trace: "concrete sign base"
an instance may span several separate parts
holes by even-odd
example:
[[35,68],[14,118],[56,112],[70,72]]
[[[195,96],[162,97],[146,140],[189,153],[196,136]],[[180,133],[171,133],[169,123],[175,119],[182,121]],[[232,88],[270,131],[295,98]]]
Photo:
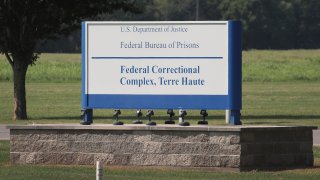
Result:
[[157,166],[180,167],[234,168],[241,170],[249,170],[269,168],[278,168],[313,167],[313,152],[312,131],[315,127],[277,126],[195,126],[183,127],[176,125],[160,125],[156,126],[136,125],[126,125],[122,126],[106,125],[98,125],[84,126],[72,124],[66,124],[60,125],[57,124],[53,125],[29,125],[7,126],[10,130],[10,158],[12,164],[68,164],[73,165],[78,164],[93,165],[97,160],[106,165],[137,166]]

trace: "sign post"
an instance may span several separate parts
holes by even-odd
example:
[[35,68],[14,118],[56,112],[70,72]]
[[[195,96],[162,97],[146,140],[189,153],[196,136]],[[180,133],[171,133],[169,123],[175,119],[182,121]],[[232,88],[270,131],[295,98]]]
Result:
[[82,94],[83,124],[92,124],[93,110],[97,108],[132,109],[201,109],[230,110],[230,124],[240,125],[240,112],[242,104],[241,69],[241,25],[239,21],[211,21],[183,22],[171,21],[167,22],[83,22],[82,27]]

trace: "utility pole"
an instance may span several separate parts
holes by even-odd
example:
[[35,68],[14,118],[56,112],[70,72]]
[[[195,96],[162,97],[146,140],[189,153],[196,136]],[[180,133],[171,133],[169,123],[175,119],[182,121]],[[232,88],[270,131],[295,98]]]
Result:
[[199,0],[196,0],[196,13],[195,20],[198,21],[199,19]]

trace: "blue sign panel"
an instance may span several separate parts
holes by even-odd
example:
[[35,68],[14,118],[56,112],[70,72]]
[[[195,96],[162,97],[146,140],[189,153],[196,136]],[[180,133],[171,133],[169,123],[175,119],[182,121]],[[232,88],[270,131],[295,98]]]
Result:
[[90,121],[92,117],[92,109],[99,108],[134,109],[227,109],[238,116],[242,105],[241,98],[242,93],[241,82],[242,78],[241,65],[241,24],[237,21],[223,21],[177,22],[173,21],[165,22],[156,22],[83,22],[82,27],[82,107],[85,111],[85,117]]

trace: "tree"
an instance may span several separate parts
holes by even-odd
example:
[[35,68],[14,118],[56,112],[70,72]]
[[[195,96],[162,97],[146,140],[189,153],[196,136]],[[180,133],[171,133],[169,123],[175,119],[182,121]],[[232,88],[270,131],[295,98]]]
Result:
[[229,0],[224,0],[219,6],[223,15],[223,19],[238,19],[242,21],[243,29],[244,42],[243,47],[247,48],[268,49],[272,48],[281,49],[290,48],[294,45],[293,40],[294,40],[295,28],[291,26],[296,22],[293,15],[293,9],[290,0],[239,0],[235,1]]
[[320,46],[320,12],[319,10],[320,6],[320,1],[318,0],[307,0],[309,1],[301,0],[286,0],[289,1],[293,4],[295,14],[294,16],[296,20],[297,23],[295,24],[296,30],[297,28],[296,35],[295,39],[296,41],[295,48],[319,48]]
[[66,35],[73,31],[78,27],[80,27],[80,22],[86,18],[92,18],[99,14],[112,11],[116,9],[122,9],[126,11],[131,11],[135,12],[139,10],[134,1],[132,0],[0,0],[0,52],[5,55],[8,62],[11,66],[13,71],[14,89],[14,108],[13,119],[27,119],[25,79],[28,67],[36,62],[39,56],[39,52],[35,52],[35,47],[39,42],[57,37],[60,33]]
[[195,0],[154,0],[154,5],[157,10],[154,12],[157,13],[157,19],[163,21],[163,20],[167,21],[169,20],[173,21],[177,21],[194,20],[195,18]]

